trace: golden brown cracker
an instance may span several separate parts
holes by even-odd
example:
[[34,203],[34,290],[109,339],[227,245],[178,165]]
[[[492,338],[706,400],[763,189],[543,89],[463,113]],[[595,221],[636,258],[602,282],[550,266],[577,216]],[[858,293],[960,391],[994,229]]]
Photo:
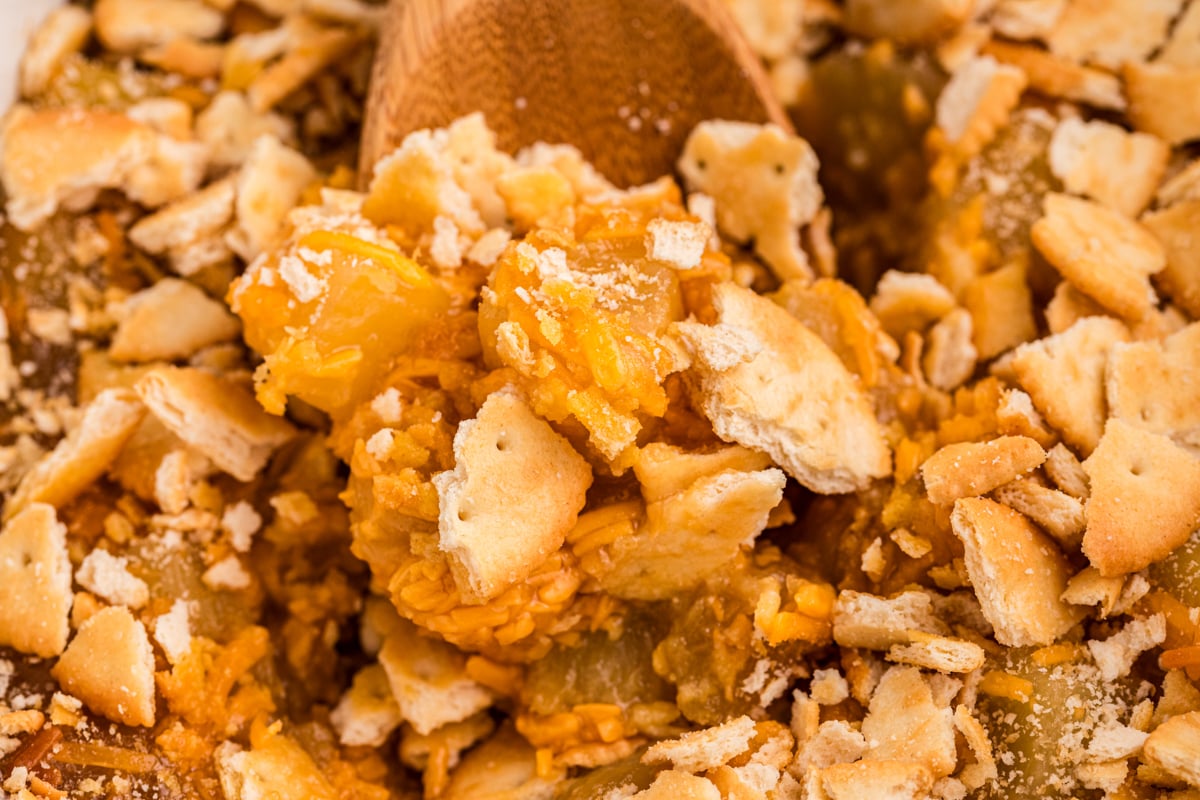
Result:
[[997,641],[1010,647],[1051,644],[1082,619],[1083,612],[1061,601],[1070,572],[1068,562],[1054,542],[1022,515],[1006,506],[984,498],[964,498],[955,503],[951,521],[954,532],[963,541],[967,571],[985,616],[994,628]]
[[1087,526],[1083,541],[1083,552],[1104,577],[1138,571],[1165,557],[1186,541],[1200,522],[1200,460],[1164,436],[1134,426],[1120,419],[1109,419],[1099,445],[1083,464],[1092,489],[1085,508]]

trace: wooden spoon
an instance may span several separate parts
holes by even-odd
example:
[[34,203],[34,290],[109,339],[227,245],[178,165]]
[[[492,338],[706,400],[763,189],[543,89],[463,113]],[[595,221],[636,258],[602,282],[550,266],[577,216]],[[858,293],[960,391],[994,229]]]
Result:
[[573,144],[609,179],[622,186],[641,184],[671,172],[688,134],[696,123],[713,118],[776,123],[790,130],[787,116],[772,93],[762,67],[720,0],[392,0],[387,12],[368,99],[360,159],[362,181],[369,181],[374,163],[414,130],[442,126],[469,112],[483,111],[502,148],[511,152],[540,140]]

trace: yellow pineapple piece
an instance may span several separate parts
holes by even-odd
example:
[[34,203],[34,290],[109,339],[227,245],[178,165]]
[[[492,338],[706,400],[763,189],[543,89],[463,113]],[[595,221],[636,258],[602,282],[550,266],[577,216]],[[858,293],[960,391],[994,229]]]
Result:
[[290,246],[256,263],[231,290],[230,303],[244,321],[246,341],[265,357],[256,377],[258,399],[270,413],[282,414],[289,394],[335,415],[365,400],[399,355],[411,349],[424,330],[448,311],[449,296],[419,264],[391,248],[342,231],[316,230],[294,238]]
[[556,423],[572,417],[588,431],[590,445],[606,459],[613,462],[633,444],[642,426],[641,416],[662,417],[669,402],[663,379],[683,365],[661,337],[668,325],[684,316],[681,276],[670,264],[647,257],[647,225],[656,215],[686,219],[678,204],[660,196],[651,201],[630,197],[630,207],[580,207],[574,229],[538,229],[501,257],[483,294],[479,326],[486,359],[515,369],[536,413]]

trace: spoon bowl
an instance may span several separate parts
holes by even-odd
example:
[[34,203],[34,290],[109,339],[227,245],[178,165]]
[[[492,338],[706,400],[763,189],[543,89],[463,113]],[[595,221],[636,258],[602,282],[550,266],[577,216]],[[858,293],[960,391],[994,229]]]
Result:
[[414,130],[443,126],[465,114],[482,110],[501,147],[512,152],[538,141],[571,143],[610,180],[622,186],[637,185],[671,172],[691,127],[709,118],[775,123],[790,129],[786,114],[774,96],[762,67],[720,0],[391,0],[374,65],[360,154],[360,176],[368,181],[375,163]]

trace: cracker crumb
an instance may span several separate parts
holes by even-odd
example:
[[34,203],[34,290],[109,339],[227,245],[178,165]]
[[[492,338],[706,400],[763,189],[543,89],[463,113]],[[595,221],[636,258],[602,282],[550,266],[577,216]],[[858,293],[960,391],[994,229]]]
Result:
[[154,637],[161,647],[169,663],[177,664],[191,651],[192,635],[190,625],[190,606],[185,600],[175,600],[168,612],[157,617],[154,626]]
[[713,233],[704,222],[675,221],[656,219],[647,224],[646,249],[649,258],[668,263],[673,267],[680,270],[688,270],[698,267]]
[[254,580],[237,556],[230,555],[214,564],[203,573],[202,580],[209,587],[216,590],[240,591],[249,588]]
[[221,516],[221,526],[229,535],[231,544],[237,553],[246,553],[250,551],[254,536],[262,526],[262,518],[251,504],[243,500],[227,506]]
[[131,574],[127,569],[128,559],[114,556],[102,549],[95,549],[89,553],[76,573],[75,580],[83,587],[111,604],[122,605],[135,609],[142,607],[149,601],[149,588],[145,582]]
[[1104,640],[1087,640],[1087,646],[1098,666],[1105,681],[1114,681],[1129,674],[1134,662],[1140,654],[1163,643],[1166,636],[1166,618],[1161,614],[1156,614],[1145,619],[1134,619],[1129,622],[1117,633]]

